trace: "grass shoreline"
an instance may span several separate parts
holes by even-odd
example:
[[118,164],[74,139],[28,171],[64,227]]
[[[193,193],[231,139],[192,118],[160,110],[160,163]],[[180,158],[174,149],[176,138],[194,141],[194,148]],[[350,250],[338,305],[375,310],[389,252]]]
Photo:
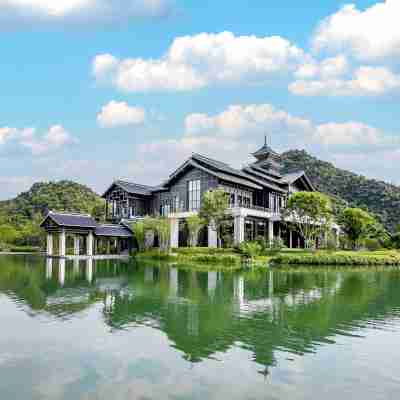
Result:
[[161,253],[158,251],[149,251],[134,255],[137,260],[154,260],[181,263],[192,263],[204,266],[219,264],[228,268],[234,267],[239,268],[244,266],[259,267],[272,267],[281,268],[285,266],[290,267],[331,267],[337,266],[346,267],[363,266],[400,266],[400,252],[392,250],[366,251],[334,251],[322,250],[314,251],[295,249],[287,249],[277,252],[267,252],[266,254],[249,259],[244,257],[238,250],[234,249],[181,248],[179,249],[174,249],[169,253]]

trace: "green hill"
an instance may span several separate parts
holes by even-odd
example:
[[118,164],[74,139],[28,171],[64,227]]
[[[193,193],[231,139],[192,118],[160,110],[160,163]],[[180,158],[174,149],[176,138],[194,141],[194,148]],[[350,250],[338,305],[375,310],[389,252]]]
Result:
[[7,224],[12,226],[19,230],[24,230],[28,224],[32,224],[32,220],[36,222],[41,219],[48,210],[69,211],[91,213],[95,216],[102,216],[104,209],[104,202],[96,193],[89,188],[83,185],[69,181],[58,181],[60,182],[40,183],[36,183],[26,192],[20,194],[14,199],[0,202],[0,224]]
[[292,150],[282,154],[286,172],[297,169],[301,169],[305,171],[317,189],[322,192],[338,197],[344,200],[351,206],[367,209],[378,217],[387,229],[394,231],[396,226],[400,223],[400,187],[373,179],[369,179],[363,176],[344,170],[337,168],[332,164],[328,162],[322,161],[308,154],[307,152],[298,150]]

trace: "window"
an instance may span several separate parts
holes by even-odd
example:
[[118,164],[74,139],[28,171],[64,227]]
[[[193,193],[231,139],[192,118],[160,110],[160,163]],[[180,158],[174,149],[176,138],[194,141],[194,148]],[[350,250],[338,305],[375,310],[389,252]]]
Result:
[[201,193],[201,185],[200,180],[195,180],[193,181],[189,181],[188,186],[188,203],[189,211],[192,211],[200,209]]

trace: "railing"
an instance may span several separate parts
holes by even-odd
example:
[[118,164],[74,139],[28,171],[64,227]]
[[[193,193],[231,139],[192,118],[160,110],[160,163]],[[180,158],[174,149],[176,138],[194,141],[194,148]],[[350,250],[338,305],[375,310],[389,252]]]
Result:
[[237,208],[244,208],[253,210],[260,211],[277,214],[278,213],[279,213],[284,209],[282,208],[277,208],[275,209],[252,204],[251,205],[247,205],[241,204],[243,205],[236,204],[234,205],[230,205],[229,207],[230,209]]

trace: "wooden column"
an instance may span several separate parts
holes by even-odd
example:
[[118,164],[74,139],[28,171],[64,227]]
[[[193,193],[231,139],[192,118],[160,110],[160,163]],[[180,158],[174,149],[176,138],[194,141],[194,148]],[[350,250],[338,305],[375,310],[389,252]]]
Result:
[[211,248],[217,248],[218,246],[218,238],[217,233],[213,226],[209,225],[208,228],[208,247]]
[[92,232],[90,232],[87,237],[87,256],[93,256],[94,250],[94,237]]
[[107,254],[110,255],[111,253],[111,238],[107,238]]
[[53,237],[52,233],[47,233],[47,247],[46,252],[47,256],[52,256],[53,254]]
[[270,245],[271,246],[272,246],[274,238],[274,222],[272,220],[268,220],[268,238]]
[[64,229],[63,229],[60,234],[59,237],[59,256],[61,257],[65,257],[66,255],[66,234]]
[[170,221],[170,247],[173,248],[178,248],[179,246],[179,219],[171,218]]
[[245,239],[245,220],[244,216],[239,215],[234,217],[234,241],[235,245],[240,245]]
[[75,256],[79,256],[80,252],[80,239],[79,235],[74,235],[74,254]]

